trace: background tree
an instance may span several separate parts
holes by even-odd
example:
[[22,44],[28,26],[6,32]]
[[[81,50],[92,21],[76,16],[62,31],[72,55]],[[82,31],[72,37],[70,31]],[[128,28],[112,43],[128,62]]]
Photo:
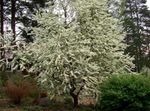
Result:
[[[14,34],[14,41],[18,36],[21,37],[26,38],[27,41],[32,41],[31,35],[30,37],[29,35],[28,37],[27,32],[30,31],[30,27],[36,25],[36,22],[32,20],[33,15],[42,8],[43,8],[47,5],[45,4],[47,0],[39,1],[41,0],[33,0],[29,1],[25,0],[4,0],[4,16],[5,14],[4,18],[5,18],[3,22],[5,22],[5,25],[6,29],[4,30],[11,30]],[[7,28],[7,27],[11,27],[12,28]]]
[[114,17],[119,19],[120,15],[120,10],[121,6],[120,8],[121,4],[121,1],[123,0],[108,0],[108,5],[109,11],[112,15]]
[[[22,0],[4,0],[0,1],[3,3],[0,7],[4,9],[1,10],[1,14],[4,16],[1,16],[1,33],[3,33],[3,38],[0,38],[0,42],[1,44],[0,48],[1,58],[0,65],[1,65],[3,70],[13,70],[13,63],[14,51],[17,51],[18,47],[19,44],[24,45],[25,42],[23,41],[29,42],[33,42],[33,40],[32,35],[28,35],[27,32],[28,34],[31,30],[31,26],[36,26],[36,21],[32,20],[34,19],[32,18],[35,13],[43,8],[46,8],[46,0],[43,1],[37,0],[26,1]],[[9,40],[9,44],[8,42]],[[11,45],[13,46],[10,46]],[[10,60],[7,60],[8,59]]]
[[16,16],[15,18],[16,12],[16,0],[11,0],[11,28],[13,35],[13,40],[17,39],[16,38]]
[[122,7],[123,7],[122,11],[122,15],[123,27],[126,33],[125,42],[126,43],[129,45],[125,51],[125,52],[130,54],[130,55],[134,57],[134,61],[133,61],[136,67],[136,71],[139,72],[140,72],[141,68],[147,64],[147,60],[149,59],[145,59],[146,55],[146,54],[149,49],[146,48],[149,43],[150,42],[148,38],[149,38],[149,30],[146,25],[148,25],[149,15],[150,11],[149,13],[147,6],[146,5],[146,0],[126,0],[122,2]]
[[142,52],[143,56],[143,61],[142,65],[148,67],[149,68],[150,67],[149,62],[150,64],[150,10],[148,10],[147,6],[143,6],[143,8],[140,12],[141,16],[141,20],[142,24],[141,22],[142,26],[140,27],[141,29],[141,34],[143,38]]
[[0,32],[2,36],[3,34],[3,23],[4,25],[3,18],[3,14],[4,10],[3,12],[4,7],[3,0],[1,0],[0,3],[0,22],[1,20],[0,25]]
[[[21,68],[27,67],[29,68],[29,71],[34,72],[39,72],[39,81],[43,87],[45,87],[50,90],[50,93],[55,94],[61,94],[65,93],[70,94],[74,101],[74,107],[78,106],[78,98],[80,94],[94,92],[96,91],[96,86],[98,82],[101,82],[102,78],[111,74],[126,70],[131,65],[130,58],[123,54],[124,44],[121,43],[123,35],[117,30],[118,26],[117,27],[118,21],[112,18],[108,12],[107,5],[107,0],[87,0],[81,0],[83,1],[78,0],[74,2],[70,1],[69,3],[73,8],[75,12],[75,19],[68,23],[63,21],[51,11],[47,12],[39,13],[35,16],[35,20],[38,21],[38,27],[33,28],[33,33],[37,38],[35,42],[24,49],[26,50],[20,50],[17,55],[16,60],[19,59],[18,64],[20,63]],[[65,27],[67,23],[68,27]],[[32,67],[28,67],[29,65]]]

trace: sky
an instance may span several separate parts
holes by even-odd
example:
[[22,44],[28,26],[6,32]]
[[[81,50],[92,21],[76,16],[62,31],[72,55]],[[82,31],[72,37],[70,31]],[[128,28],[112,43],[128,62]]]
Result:
[[147,4],[150,10],[150,0],[147,0]]

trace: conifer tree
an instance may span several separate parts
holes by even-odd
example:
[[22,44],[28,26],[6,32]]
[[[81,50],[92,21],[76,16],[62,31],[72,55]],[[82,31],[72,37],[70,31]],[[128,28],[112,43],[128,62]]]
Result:
[[149,49],[147,51],[147,44],[149,44],[150,42],[148,38],[149,38],[149,31],[147,31],[148,29],[146,25],[148,25],[149,15],[150,11],[148,11],[148,9],[146,5],[146,0],[123,0],[122,3],[122,8],[123,6],[122,13],[123,27],[126,33],[125,42],[129,45],[126,50],[125,52],[130,54],[130,55],[134,57],[134,63],[136,67],[136,71],[139,72],[141,71],[142,67],[146,65],[147,63],[146,61],[148,60],[146,56],[147,56],[146,54]]

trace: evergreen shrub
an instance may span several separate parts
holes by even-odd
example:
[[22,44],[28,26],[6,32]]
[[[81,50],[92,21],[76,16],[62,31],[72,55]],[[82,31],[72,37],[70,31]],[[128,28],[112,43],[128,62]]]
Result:
[[99,97],[97,107],[97,111],[150,111],[150,78],[148,78],[145,76],[139,75],[126,74],[122,75],[114,75],[108,79],[101,85],[100,89],[101,93]]

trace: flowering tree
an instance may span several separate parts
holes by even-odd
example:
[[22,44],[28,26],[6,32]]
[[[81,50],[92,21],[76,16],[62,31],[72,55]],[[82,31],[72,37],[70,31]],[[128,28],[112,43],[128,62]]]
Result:
[[18,53],[18,57],[23,64],[32,62],[32,66],[29,71],[36,71],[40,72],[39,77],[39,81],[42,85],[50,90],[50,93],[55,94],[69,93],[72,97],[74,101],[74,107],[78,106],[78,97],[81,92],[88,91],[95,91],[97,83],[101,81],[103,77],[104,77],[117,72],[122,71],[131,65],[130,59],[127,55],[123,55],[123,51],[125,47],[121,42],[123,37],[123,33],[122,35],[117,28],[118,21],[110,16],[107,10],[107,0],[78,0],[69,3],[74,7],[74,10],[76,15],[76,19],[69,23],[66,28],[66,23],[62,22],[59,17],[50,12],[44,12],[36,15],[35,18],[38,22],[39,26],[33,29],[33,33],[36,37],[36,41],[32,44],[25,48],[27,49],[22,51],[22,50]]

